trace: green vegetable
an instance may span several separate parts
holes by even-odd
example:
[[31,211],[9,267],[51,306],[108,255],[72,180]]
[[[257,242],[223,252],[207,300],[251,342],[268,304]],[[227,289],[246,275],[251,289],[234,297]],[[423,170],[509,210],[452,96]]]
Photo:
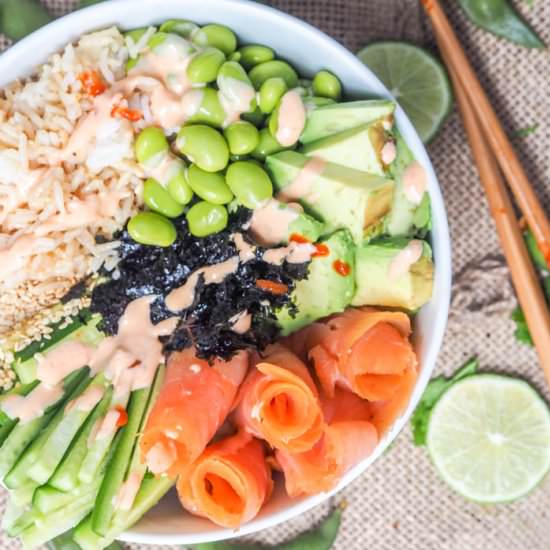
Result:
[[539,124],[533,124],[531,125],[517,130],[512,134],[516,137],[523,138],[536,132],[538,128]]
[[44,6],[39,2],[35,0],[3,0],[1,4],[0,27],[5,34],[13,40],[19,40],[53,20]]
[[165,135],[162,129],[157,127],[148,127],[141,131],[135,141],[134,150],[138,162],[152,168],[158,166],[162,160],[162,154],[169,151],[169,145]]
[[[330,550],[334,543],[338,534],[340,526],[342,514],[342,509],[338,506],[317,528],[305,533],[299,535],[293,540],[278,545],[272,550]],[[195,545],[195,550],[268,550],[268,547],[255,544],[236,543],[228,542],[214,542]]]
[[254,161],[238,161],[231,164],[228,169],[226,175],[226,180],[229,187],[236,197],[238,201],[246,207],[252,209],[257,208],[273,196],[273,188],[271,180],[266,171]]
[[159,183],[154,178],[150,178],[145,181],[143,191],[143,201],[150,209],[167,217],[172,218],[176,218],[182,214],[184,210],[184,206],[175,200],[169,191],[168,191]]
[[273,136],[268,128],[262,128],[259,133],[259,142],[257,146],[252,153],[255,158],[262,161],[268,156],[284,150],[286,147],[281,146]]
[[250,79],[255,88],[259,90],[263,83],[270,78],[279,77],[283,79],[289,88],[293,88],[297,86],[298,82],[298,76],[295,70],[287,63],[281,60],[271,60],[259,64],[252,68],[249,74]]
[[259,133],[257,128],[252,123],[245,121],[236,121],[224,130],[224,135],[228,143],[229,148],[231,155],[246,155],[252,152],[259,144]]
[[92,525],[95,532],[103,536],[107,534],[112,517],[115,511],[115,501],[119,490],[125,478],[143,416],[146,410],[151,388],[145,388],[133,392],[131,396],[128,411],[128,423],[121,429],[119,438],[107,467],[92,514]]
[[147,32],[147,28],[143,27],[141,28],[133,29],[124,33],[124,36],[130,38],[135,42],[133,43],[137,43],[142,36]]
[[229,55],[236,50],[237,44],[237,40],[235,35],[232,30],[225,26],[217,24],[210,24],[205,26],[193,33],[192,40],[194,43],[201,47],[210,46],[217,48],[227,55]]
[[252,111],[248,112],[241,115],[241,119],[249,122],[259,129],[264,126],[265,117],[258,106]]
[[189,126],[183,126],[180,130],[176,142],[178,148],[188,159],[207,172],[217,172],[223,170],[227,165],[229,158],[229,151],[227,143],[221,133],[211,127],[204,125],[193,125]]
[[478,26],[490,32],[511,42],[516,43],[527,48],[544,48],[545,45],[532,28],[525,22],[520,17],[507,0],[459,0],[459,3],[472,22]]
[[159,30],[163,32],[169,33],[173,33],[177,34],[182,37],[187,39],[191,37],[191,35],[199,29],[199,26],[193,22],[186,20],[173,19],[165,21],[161,26]]
[[273,60],[275,57],[275,52],[269,47],[261,45],[251,44],[252,45],[247,45],[239,49],[240,55],[241,53],[240,62],[246,70],[249,70],[258,64]]
[[188,181],[195,194],[204,200],[217,205],[227,204],[233,200],[233,195],[227,184],[224,176],[222,172],[207,172],[195,165],[190,165],[188,172]]
[[166,188],[173,199],[181,205],[185,205],[189,203],[193,197],[193,193],[187,181],[187,170],[183,160],[174,158],[173,164],[173,168],[169,176]]
[[431,380],[428,385],[411,419],[414,444],[418,446],[426,445],[426,440],[429,421],[432,410],[435,405],[446,391],[458,381],[477,372],[479,364],[477,358],[472,358],[465,363],[451,378],[447,378],[440,376]]
[[128,232],[134,241],[146,245],[167,247],[174,243],[177,237],[177,233],[173,224],[170,220],[163,216],[154,212],[140,212],[130,219],[127,225]]
[[242,88],[249,91],[251,98],[250,102],[246,111],[248,112],[253,111],[256,107],[256,99],[253,86],[246,72],[240,64],[234,61],[227,61],[220,68],[216,81],[220,94],[226,98],[229,102],[234,102],[234,98],[243,94]]
[[262,113],[268,114],[272,112],[288,89],[287,85],[284,79],[280,77],[273,77],[266,80],[261,86],[259,92],[259,106]]
[[226,208],[221,205],[215,205],[205,201],[201,201],[192,206],[189,210],[186,215],[190,233],[198,237],[203,237],[220,232],[227,226],[228,220],[228,213]]
[[226,118],[226,114],[222,106],[219,98],[218,91],[208,87],[202,89],[203,96],[199,111],[189,118],[189,123],[200,124],[207,124],[219,128],[223,126]]
[[215,81],[220,68],[225,60],[225,54],[220,50],[216,48],[207,48],[195,56],[191,60],[187,68],[187,76],[192,83],[207,83]]
[[532,232],[529,228],[524,235],[525,242],[531,257],[536,267],[541,270],[546,271],[550,271],[550,267],[547,262],[542,252],[539,248]]
[[323,69],[317,73],[314,78],[312,84],[312,88],[315,95],[330,98],[336,100],[340,99],[342,92],[342,87],[338,78],[332,73]]

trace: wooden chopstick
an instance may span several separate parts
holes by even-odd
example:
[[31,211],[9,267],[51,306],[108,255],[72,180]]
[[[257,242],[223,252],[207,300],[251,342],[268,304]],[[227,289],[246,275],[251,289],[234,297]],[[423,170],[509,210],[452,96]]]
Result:
[[518,299],[523,311],[548,384],[550,387],[550,313],[534,266],[531,260],[522,236],[522,232],[495,157],[489,147],[476,117],[476,113],[455,69],[450,61],[451,53],[439,30],[435,29],[436,38],[444,61],[448,68],[453,84],[458,105],[478,170],[494,220]]
[[522,212],[550,268],[550,223],[505,132],[467,58],[438,0],[420,0],[430,18],[435,32],[438,36],[440,47],[444,47],[448,54],[446,62],[448,68],[453,70],[469,99],[492,150]]

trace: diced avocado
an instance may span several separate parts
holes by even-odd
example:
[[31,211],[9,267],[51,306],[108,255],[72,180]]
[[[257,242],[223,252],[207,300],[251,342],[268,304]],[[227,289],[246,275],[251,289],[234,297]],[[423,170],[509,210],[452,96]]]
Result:
[[299,140],[304,144],[323,138],[327,136],[384,118],[391,119],[396,106],[391,100],[377,99],[372,100],[364,100],[327,105],[313,110],[308,114],[305,127]]
[[[320,173],[307,176],[309,189],[301,190],[301,197],[291,198],[298,200],[309,213],[325,222],[325,230],[329,233],[342,228],[347,228],[357,243],[361,243],[366,232],[388,213],[391,205],[394,184],[392,180],[329,162],[327,162]],[[293,151],[284,151],[268,157],[266,161],[273,183],[279,192],[294,183],[310,159],[304,155]]]
[[429,301],[432,293],[434,268],[432,260],[431,247],[424,241],[422,255],[405,273],[401,274],[394,280],[391,276],[391,266],[396,257],[411,242],[405,238],[388,238],[365,244],[357,248],[355,261],[356,277],[356,291],[351,304],[357,306],[369,305],[373,306],[396,307],[414,311]]
[[296,287],[292,294],[292,299],[297,309],[294,318],[288,306],[277,312],[277,319],[284,335],[291,333],[311,323],[316,320],[337,312],[341,312],[349,305],[355,291],[354,250],[354,243],[348,231],[340,230],[321,243],[328,249],[328,255],[314,257],[310,263],[307,279],[297,282]]
[[390,173],[395,181],[395,187],[391,211],[388,215],[385,222],[387,233],[392,236],[405,236],[413,234],[418,231],[425,232],[429,230],[431,225],[431,218],[430,201],[428,193],[423,194],[422,202],[418,205],[412,203],[407,197],[404,191],[403,178],[406,168],[415,161],[415,157],[400,134],[395,130],[396,144],[396,157],[393,163],[390,164]]
[[377,175],[385,176],[384,166],[381,160],[381,153],[385,140],[385,132],[381,121],[376,121],[371,123],[362,125],[312,142],[304,146],[300,151],[308,156],[318,157],[330,162]]

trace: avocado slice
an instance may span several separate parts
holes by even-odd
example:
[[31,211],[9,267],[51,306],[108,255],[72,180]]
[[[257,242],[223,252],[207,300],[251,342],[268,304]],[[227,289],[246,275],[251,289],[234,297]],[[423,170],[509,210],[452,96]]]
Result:
[[405,236],[417,233],[423,234],[430,230],[431,226],[431,211],[429,194],[425,193],[420,204],[416,205],[409,200],[405,194],[403,183],[403,177],[406,169],[411,163],[415,162],[415,158],[402,137],[396,129],[395,131],[396,149],[396,157],[394,161],[390,166],[390,173],[395,181],[395,187],[391,211],[385,221],[385,231],[391,236]]
[[[328,256],[314,257],[310,264],[307,279],[298,281],[292,295],[292,300],[298,309],[294,318],[287,306],[276,312],[278,322],[284,336],[320,319],[334,313],[343,311],[350,303],[355,289],[354,264],[354,251],[355,247],[351,236],[347,230],[339,230],[322,242],[329,250]],[[338,263],[335,269],[335,262],[340,262],[340,266],[348,266],[349,274],[342,274],[337,271]]]
[[[361,243],[366,232],[387,214],[391,206],[394,184],[392,180],[329,162],[327,162],[320,174],[312,177],[309,193],[299,201],[308,213],[325,222],[325,229],[329,233],[342,228],[347,228],[357,243]],[[285,151],[270,156],[265,160],[275,188],[280,191],[292,184],[310,159],[305,155],[292,151]]]
[[407,273],[392,280],[389,274],[392,262],[401,251],[409,244],[410,240],[406,238],[387,238],[364,244],[357,248],[355,257],[356,289],[355,294],[351,302],[353,306],[361,306],[365,305],[402,308],[409,310],[416,310],[430,300],[432,292],[434,268],[431,249],[427,242],[423,242],[423,252],[419,260],[411,266]]
[[391,120],[396,104],[390,100],[380,99],[372,99],[326,105],[313,110],[308,114],[305,127],[299,139],[304,145],[327,136],[384,118]]
[[385,142],[385,131],[381,119],[377,121],[319,139],[304,146],[300,151],[308,156],[319,157],[327,161],[373,174],[384,176],[385,172],[384,166],[381,160],[381,151]]

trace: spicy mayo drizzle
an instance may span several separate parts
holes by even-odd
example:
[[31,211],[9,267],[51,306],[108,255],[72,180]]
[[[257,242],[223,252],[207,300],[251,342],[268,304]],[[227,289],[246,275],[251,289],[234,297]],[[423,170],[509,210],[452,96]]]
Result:
[[278,193],[277,198],[283,202],[287,202],[305,199],[314,202],[316,198],[313,192],[313,184],[317,177],[321,175],[326,166],[326,161],[318,157],[311,157],[306,163],[293,181]]
[[411,240],[406,247],[401,250],[391,261],[388,271],[388,275],[389,279],[394,281],[407,274],[412,266],[422,257],[423,251],[423,243],[419,240]]

